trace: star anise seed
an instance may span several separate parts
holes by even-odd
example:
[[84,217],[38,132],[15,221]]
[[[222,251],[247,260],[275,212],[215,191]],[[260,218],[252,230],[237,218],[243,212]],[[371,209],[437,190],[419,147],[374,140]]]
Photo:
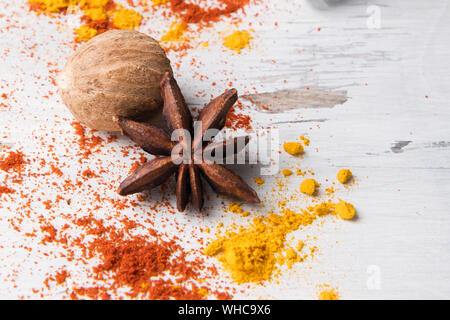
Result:
[[[181,142],[184,148],[190,148],[192,152],[191,158],[177,165],[175,160],[181,160],[182,155],[171,157],[173,150],[178,143],[171,140],[171,135],[174,130],[185,129],[189,134],[193,133],[193,120],[177,82],[172,76],[166,73],[161,82],[161,92],[164,102],[163,113],[168,131],[143,123],[136,122],[119,116],[115,117],[116,123],[120,126],[122,133],[128,136],[145,151],[154,155],[159,156],[139,167],[119,185],[118,194],[127,195],[156,187],[170,178],[173,174],[177,173],[176,183],[177,209],[183,212],[189,200],[195,209],[201,210],[204,202],[201,176],[203,176],[217,193],[227,195],[251,203],[259,203],[260,201],[255,191],[237,175],[220,164],[209,161],[205,155],[218,156],[223,155],[225,160],[226,151],[232,144],[235,155],[241,151],[249,141],[249,136],[243,137],[245,143],[239,143],[239,137],[219,142],[210,143],[203,141],[208,129],[223,129],[228,112],[237,100],[237,91],[233,89],[227,91],[210,102],[201,112],[198,119],[202,124],[200,132],[196,132],[192,140],[181,137]],[[201,150],[200,155],[195,150]]]

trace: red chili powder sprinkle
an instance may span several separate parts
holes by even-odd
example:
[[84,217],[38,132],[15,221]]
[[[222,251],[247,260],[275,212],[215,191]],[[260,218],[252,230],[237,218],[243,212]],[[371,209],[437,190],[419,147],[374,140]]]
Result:
[[15,193],[15,190],[12,189],[6,186],[0,186],[0,197],[3,194],[11,194]]
[[69,272],[68,274],[67,270],[63,270],[59,272],[57,272],[56,271],[55,278],[56,283],[60,285],[64,283],[69,276]]
[[229,16],[234,13],[243,8],[251,2],[250,0],[218,0],[218,6],[213,8],[204,8],[196,4],[190,3],[184,0],[171,0],[168,4],[172,12],[176,15],[182,20],[187,23],[201,23],[208,24],[219,21],[223,16]]
[[63,174],[61,170],[55,166],[53,165],[51,165],[51,172],[57,175],[58,176],[62,176]]
[[80,160],[80,163],[82,159],[87,159],[92,152],[98,151],[104,141],[99,137],[92,134],[96,131],[91,129],[91,134],[89,135],[86,134],[86,131],[83,125],[77,121],[73,121],[71,124],[74,129],[76,134],[78,137],[78,144],[83,152],[82,157]]
[[236,112],[236,108],[232,107],[229,111],[228,116],[227,114],[226,122],[225,126],[228,128],[235,129],[244,129],[248,131],[252,130],[251,121],[250,115],[246,115],[242,114]]
[[[218,292],[212,292],[206,287],[198,287],[192,280],[198,278],[200,271],[205,268],[200,260],[188,261],[182,248],[173,240],[164,240],[154,230],[153,233],[157,240],[150,240],[142,236],[132,236],[128,233],[113,227],[104,227],[102,221],[88,217],[84,219],[78,219],[78,223],[88,229],[92,229],[97,236],[92,242],[85,246],[80,243],[77,244],[82,248],[86,258],[99,258],[101,262],[92,269],[94,278],[100,285],[92,287],[76,287],[70,295],[72,299],[84,296],[94,299],[104,299],[117,294],[117,290],[121,288],[128,288],[127,296],[133,298],[160,299],[204,299],[206,294],[213,293],[218,298],[230,298],[230,294]],[[167,275],[171,275],[171,279],[166,279]]]
[[83,177],[87,178],[87,179],[91,178],[98,177],[98,175],[90,169],[87,169],[82,172]]
[[[39,244],[38,254],[51,258],[65,258],[65,267],[55,268],[44,282],[45,286],[39,289],[42,297],[66,289],[64,297],[97,299],[126,298],[169,299],[203,299],[210,297],[229,300],[234,291],[217,279],[218,273],[214,266],[207,266],[201,252],[183,248],[180,238],[170,234],[165,227],[175,222],[163,219],[161,230],[166,230],[169,234],[156,231],[153,219],[161,210],[176,213],[166,195],[160,200],[146,200],[154,196],[144,193],[136,196],[140,206],[147,206],[148,218],[135,212],[136,200],[117,198],[109,192],[118,182],[113,179],[101,179],[104,170],[109,173],[116,162],[106,163],[102,169],[100,162],[90,162],[96,167],[96,171],[82,169],[73,181],[70,174],[65,175],[63,182],[54,175],[62,176],[61,167],[69,172],[73,165],[66,157],[59,159],[54,146],[64,146],[68,152],[75,149],[80,162],[104,146],[118,138],[114,136],[103,139],[94,132],[75,121],[71,124],[76,137],[65,141],[53,140],[52,145],[47,144],[48,153],[34,158],[27,151],[27,158],[20,151],[13,151],[0,158],[0,171],[21,171],[26,162],[47,168],[48,177],[41,172],[29,173],[29,181],[16,191],[6,186],[0,188],[0,196],[16,198],[20,208],[13,212],[14,218],[10,222],[13,229]],[[165,5],[171,13],[187,23],[195,23],[202,27],[244,9],[253,0],[216,0],[217,7],[206,7],[182,0],[171,0]],[[237,105],[229,113],[226,123],[227,127],[251,129],[250,116],[241,114],[242,106]],[[101,32],[112,27],[107,21],[91,22],[85,17],[84,21]],[[74,200],[71,206],[72,196],[78,193],[82,196],[82,208]],[[31,230],[26,228],[21,232],[21,221],[34,222]],[[44,184],[59,194],[39,192]],[[110,206],[102,220],[94,217]],[[143,163],[146,159],[138,156],[133,167]],[[127,149],[118,147],[126,157],[128,153]],[[172,226],[179,230],[184,227],[176,223]],[[42,134],[42,147],[46,146],[46,140]],[[196,239],[193,231],[192,240],[201,243],[201,239]],[[69,273],[64,268],[76,265]],[[95,180],[96,184],[85,183],[88,179]],[[116,145],[107,151],[116,152]],[[33,289],[31,293],[35,294],[39,291]],[[67,211],[66,204],[72,208]]]
[[12,171],[19,172],[23,169],[24,164],[26,164],[26,160],[24,159],[24,155],[22,152],[18,151],[10,151],[6,157],[0,158],[0,169],[6,172]]

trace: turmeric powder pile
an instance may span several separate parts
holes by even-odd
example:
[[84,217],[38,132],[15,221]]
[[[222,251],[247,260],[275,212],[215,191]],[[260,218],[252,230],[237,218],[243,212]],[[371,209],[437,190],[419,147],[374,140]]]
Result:
[[332,289],[326,289],[322,290],[319,294],[319,300],[339,300],[339,297],[336,291],[337,290],[330,288]]
[[[236,231],[229,230],[223,235],[214,240],[205,248],[204,253],[209,256],[217,256],[224,268],[236,283],[257,282],[270,280],[272,275],[276,274],[279,266],[285,265],[290,268],[295,262],[302,262],[309,255],[302,252],[305,243],[301,240],[295,249],[286,243],[286,238],[289,233],[312,224],[315,220],[328,215],[337,213],[343,219],[347,220],[354,216],[355,211],[351,204],[345,203],[346,208],[351,205],[353,212],[345,211],[343,216],[340,212],[343,201],[335,204],[328,201],[324,201],[319,204],[295,211],[285,207],[282,203],[279,214],[271,212],[268,217],[255,217],[249,227],[241,228]],[[244,211],[239,204],[232,203],[229,207],[231,212],[241,214],[245,212],[244,216],[248,216],[248,211]]]
[[312,179],[305,179],[300,185],[300,191],[305,194],[310,195],[315,195],[317,192],[317,188],[319,187],[319,183],[316,180]]
[[301,143],[297,142],[285,142],[283,146],[284,150],[291,155],[297,156],[297,155],[301,154],[304,150],[304,149]]
[[316,206],[310,207],[307,210],[303,209],[298,212],[282,207],[279,214],[273,212],[267,217],[256,217],[250,226],[236,231],[229,231],[223,236],[211,242],[206,248],[204,252],[206,255],[213,256],[217,255],[225,270],[229,272],[233,280],[239,283],[264,281],[270,279],[277,269],[277,265],[286,265],[290,267],[296,262],[300,262],[308,256],[302,253],[303,242],[295,249],[285,244],[287,235],[303,226],[307,226],[311,224],[318,218],[326,215],[332,212],[334,206],[327,203],[323,203]]
[[250,40],[253,39],[253,38],[248,31],[244,30],[245,31],[236,31],[224,38],[223,42],[224,46],[241,54],[241,50],[245,48],[250,48]]
[[[217,256],[218,261],[222,263],[224,270],[228,272],[233,280],[238,283],[258,282],[270,280],[273,276],[280,275],[280,266],[292,267],[295,263],[299,263],[313,255],[317,248],[313,246],[309,246],[309,251],[305,249],[305,241],[298,241],[297,245],[292,245],[287,241],[288,235],[302,227],[310,226],[316,221],[330,215],[346,220],[351,220],[355,216],[356,211],[353,205],[342,200],[336,203],[327,198],[319,201],[315,198],[311,199],[310,195],[316,195],[319,184],[315,179],[306,179],[301,183],[300,194],[306,194],[314,203],[304,209],[294,209],[287,206],[288,201],[278,201],[278,206],[266,216],[258,216],[254,218],[249,226],[237,228],[233,226],[221,234],[204,249],[204,253],[209,256]],[[303,146],[300,142],[284,143],[284,150],[293,156],[304,152]],[[229,211],[247,217],[250,213],[242,208],[242,203],[229,203]],[[335,289],[328,289],[320,292],[320,299],[338,299]],[[292,171],[284,168],[280,173],[285,177],[292,175]],[[301,139],[305,146],[309,146],[309,139],[302,136]],[[255,182],[261,185],[259,178],[255,178]],[[311,170],[307,171],[312,174]]]
[[139,27],[143,18],[142,15],[134,10],[125,8],[115,4],[113,0],[28,0],[31,9],[35,11],[39,14],[44,13],[48,14],[63,13],[76,13],[81,11],[83,13],[82,20],[84,24],[79,27],[74,29],[75,41],[80,42],[84,42],[89,40],[99,34],[111,29],[135,29]]
[[[115,0],[23,0],[28,2],[31,10],[39,14],[43,13],[52,16],[61,13],[82,14],[81,25],[73,30],[76,42],[85,42],[110,29],[136,29],[140,26],[143,19],[142,14],[135,10],[115,3]],[[148,5],[154,8],[162,7],[171,11],[169,15],[165,12],[156,14],[162,14],[166,17],[176,17],[181,22],[173,22],[168,31],[161,37],[161,41],[166,43],[166,50],[175,50],[192,47],[189,43],[189,38],[183,36],[191,24],[209,24],[218,21],[220,17],[227,17],[235,13],[251,2],[247,0],[236,2],[231,0],[227,0],[231,5],[227,4],[225,9],[207,8],[193,3],[173,4],[168,0],[151,0],[150,2],[142,1],[135,5],[143,8],[142,12],[149,12]],[[239,53],[245,48],[250,48],[250,41],[254,38],[248,30],[236,31],[224,38],[222,44],[226,47]],[[210,44],[204,41],[201,47],[206,47]],[[128,1],[129,6],[134,6],[132,1]],[[171,42],[179,42],[175,47]],[[151,12],[159,12],[155,9]],[[192,28],[198,30],[202,28]]]
[[183,21],[178,22],[174,21],[171,25],[169,30],[161,37],[161,41],[163,42],[167,42],[180,41],[182,40],[187,28],[187,24]]
[[352,177],[352,172],[348,169],[340,169],[337,174],[337,178],[340,183],[345,184],[350,181],[350,180]]

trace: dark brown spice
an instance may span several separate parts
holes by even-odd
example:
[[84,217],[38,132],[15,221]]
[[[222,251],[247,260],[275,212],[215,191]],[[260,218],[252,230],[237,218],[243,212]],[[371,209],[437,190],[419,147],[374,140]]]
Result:
[[[225,145],[230,144],[235,144],[234,151],[237,152],[237,140],[234,139],[220,143],[212,143],[205,145],[203,139],[206,132],[211,129],[221,130],[225,125],[225,119],[230,109],[237,100],[237,93],[236,89],[231,89],[213,100],[202,110],[199,116],[199,120],[202,124],[201,131],[195,135],[188,146],[185,141],[190,141],[190,137],[182,137],[181,144],[184,151],[191,149],[193,154],[187,163],[184,159],[178,159],[183,161],[179,166],[175,164],[171,156],[173,150],[176,146],[165,131],[150,125],[133,121],[122,117],[115,117],[116,122],[121,128],[123,133],[127,135],[143,149],[155,155],[162,155],[136,168],[135,172],[124,180],[119,187],[118,194],[125,195],[137,193],[160,185],[169,179],[177,171],[177,207],[179,211],[184,211],[190,197],[190,201],[197,210],[201,210],[203,205],[203,190],[200,175],[204,176],[214,190],[218,193],[228,195],[247,202],[256,203],[260,201],[255,191],[243,181],[240,177],[224,167],[212,161],[208,161],[203,158],[206,149],[210,149],[207,154],[215,154],[219,149],[226,150]],[[182,129],[190,133],[194,132],[192,116],[185,102],[181,92],[174,78],[167,73],[161,81],[162,96],[164,101],[163,114],[170,132]],[[245,145],[249,139],[245,136]],[[201,151],[200,156],[197,151]]]

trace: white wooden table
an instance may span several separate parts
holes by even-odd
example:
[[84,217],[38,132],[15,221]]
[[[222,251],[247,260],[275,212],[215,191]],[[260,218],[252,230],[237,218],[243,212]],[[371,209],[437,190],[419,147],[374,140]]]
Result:
[[[318,256],[286,272],[275,282],[261,286],[253,285],[236,298],[316,298],[319,285],[326,283],[336,287],[343,299],[361,299],[450,298],[450,89],[450,9],[448,0],[343,1],[325,10],[314,9],[308,1],[266,1],[266,6],[251,6],[238,29],[254,28],[252,48],[239,55],[223,49],[220,42],[223,35],[236,28],[222,22],[202,32],[201,38],[210,42],[209,48],[191,50],[181,59],[171,52],[171,58],[182,63],[176,74],[189,104],[201,105],[209,99],[209,95],[220,93],[230,80],[240,93],[251,95],[256,104],[247,103],[254,127],[272,126],[280,129],[280,142],[295,140],[303,134],[310,136],[311,144],[299,165],[304,169],[313,169],[316,180],[333,179],[339,168],[350,168],[356,176],[356,183],[348,190],[342,188],[334,195],[355,204],[359,218],[352,222],[333,221],[309,231],[317,236]],[[48,99],[41,97],[56,89],[48,81],[49,69],[60,69],[72,52],[70,26],[79,22],[73,17],[63,17],[61,27],[50,23],[51,19],[28,12],[22,1],[10,0],[0,3],[0,93],[8,93],[7,108],[0,108],[0,144],[34,156],[45,152],[33,137],[37,135],[50,141],[52,136],[62,140],[55,143],[57,154],[64,156],[64,139],[74,140],[70,124],[72,117],[55,94]],[[41,287],[45,272],[65,262],[48,260],[39,253],[27,253],[19,247],[25,243],[34,248],[41,247],[11,228],[10,219],[14,219],[14,202],[0,209],[0,278],[13,280],[0,282],[0,298],[32,297],[31,288]],[[207,205],[213,212],[202,218],[185,214],[171,215],[167,219],[186,224],[186,230],[195,230],[199,224],[213,227],[230,217],[213,201]],[[98,161],[121,160],[120,152],[107,150],[84,165],[92,167]],[[155,28],[159,19],[148,21],[140,30],[158,38],[164,27]],[[64,173],[80,171],[76,160],[68,153]],[[258,103],[292,109],[281,112],[268,113],[258,108]],[[82,198],[90,196],[81,192],[73,198],[71,210],[82,208]],[[125,175],[131,162],[123,161],[123,167],[117,169],[113,181]],[[292,166],[290,158],[282,153],[280,168]],[[265,177],[267,187],[259,192],[267,193],[275,177]],[[192,76],[193,72],[209,76],[208,82]],[[240,171],[248,181],[257,172]],[[291,179],[292,188],[298,188],[300,177]],[[40,190],[50,197],[53,193],[44,185]],[[117,145],[129,145],[127,138],[120,138]],[[196,96],[200,90],[209,93],[204,99]],[[59,298],[62,292],[56,291],[48,297]],[[156,215],[155,224],[162,223],[162,218]],[[191,66],[192,57],[201,62]],[[108,195],[113,197],[114,190],[108,190]],[[199,247],[195,242],[185,246]]]

